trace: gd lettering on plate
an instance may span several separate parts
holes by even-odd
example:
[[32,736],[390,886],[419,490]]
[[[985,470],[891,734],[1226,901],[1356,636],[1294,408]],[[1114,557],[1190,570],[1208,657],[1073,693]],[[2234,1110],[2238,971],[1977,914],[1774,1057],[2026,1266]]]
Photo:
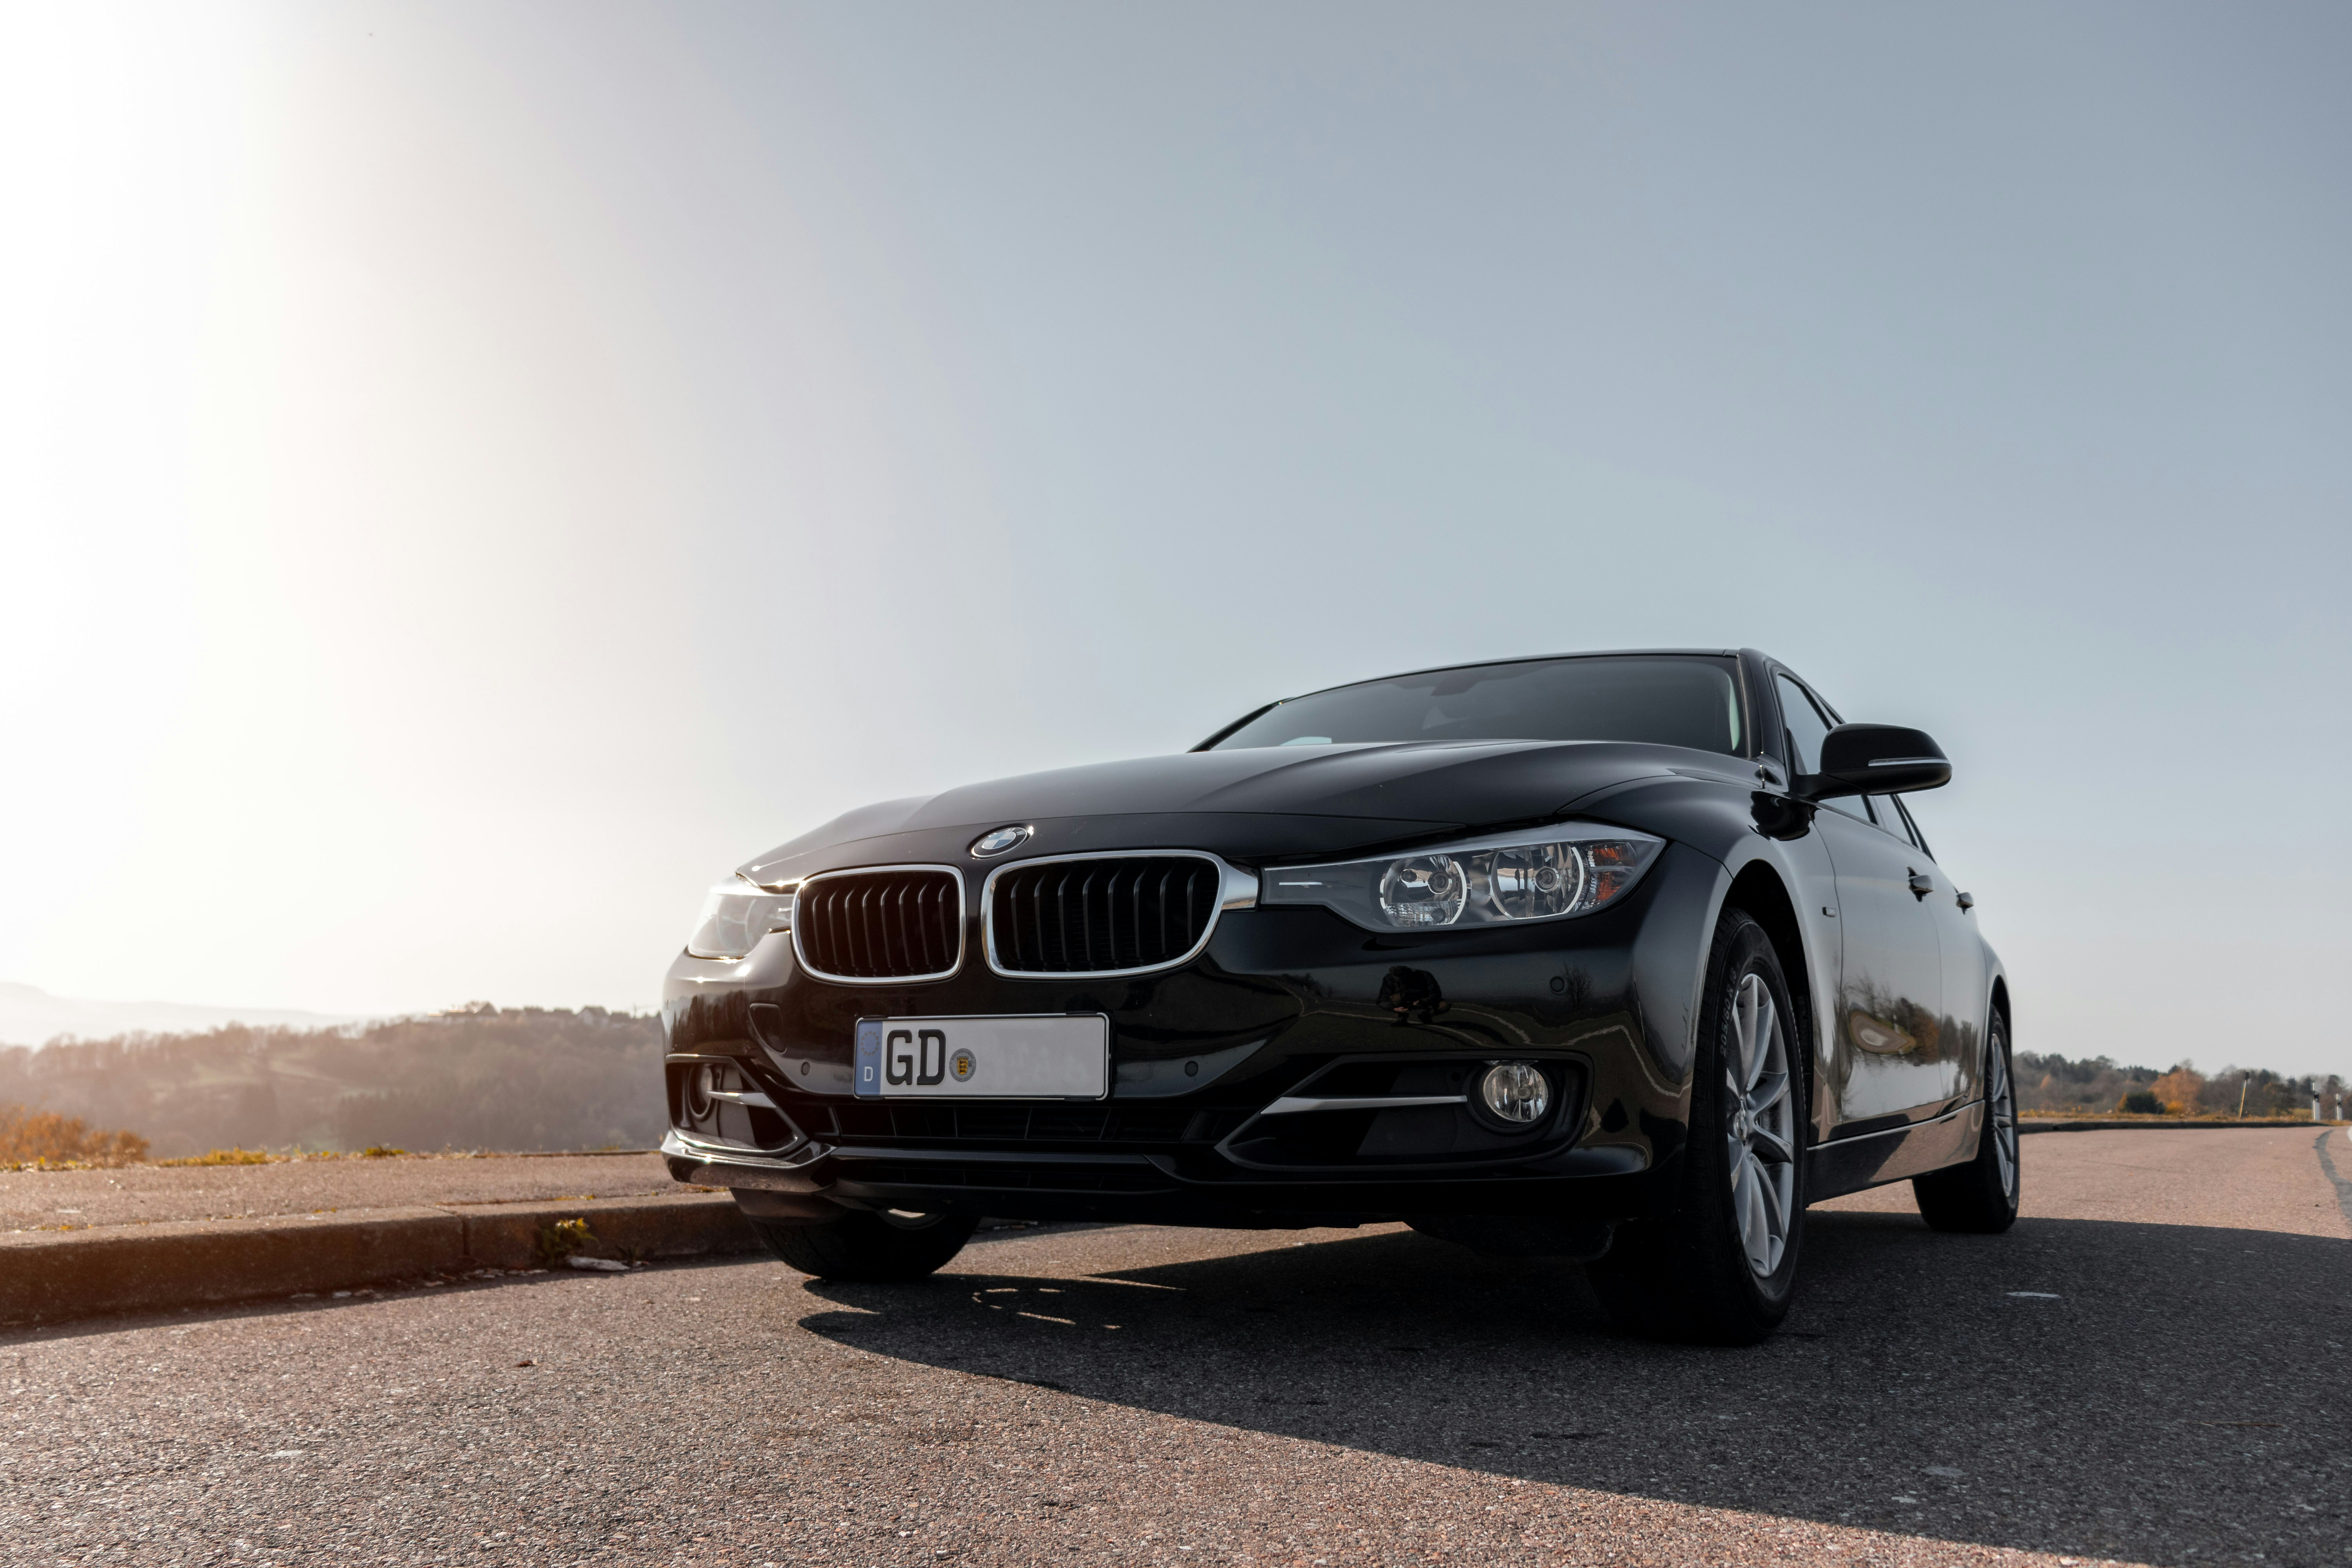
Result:
[[859,1098],[1104,1099],[1109,1087],[1108,1023],[1102,1015],[1059,1016],[866,1018],[856,1024],[854,1089]]

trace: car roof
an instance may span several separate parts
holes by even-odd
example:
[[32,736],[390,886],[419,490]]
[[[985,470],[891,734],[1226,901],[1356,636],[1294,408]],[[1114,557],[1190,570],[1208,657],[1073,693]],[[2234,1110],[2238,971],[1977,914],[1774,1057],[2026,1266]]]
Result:
[[1580,651],[1468,660],[1343,681],[1330,687],[1315,689],[1274,700],[1267,708],[1352,685],[1369,684],[1455,669],[1588,658],[1676,657],[1738,658],[1743,650],[1730,647],[1654,647]]

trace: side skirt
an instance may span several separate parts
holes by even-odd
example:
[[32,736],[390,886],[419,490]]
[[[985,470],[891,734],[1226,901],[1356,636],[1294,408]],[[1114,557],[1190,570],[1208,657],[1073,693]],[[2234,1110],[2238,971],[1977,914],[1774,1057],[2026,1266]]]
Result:
[[1811,1202],[1822,1201],[1962,1163],[1975,1155],[1981,1131],[1985,1105],[1978,1100],[1929,1121],[1867,1135],[1817,1143],[1808,1152],[1808,1192]]

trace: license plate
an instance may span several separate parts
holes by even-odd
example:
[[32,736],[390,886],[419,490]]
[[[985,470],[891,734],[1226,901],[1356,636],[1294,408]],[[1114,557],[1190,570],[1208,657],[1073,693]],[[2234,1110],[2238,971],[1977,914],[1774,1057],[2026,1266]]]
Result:
[[1032,1016],[997,1016],[860,1019],[856,1026],[855,1093],[862,1098],[1062,1099],[1102,1100],[1108,1094],[1108,1031],[1107,1016],[1058,1015]]

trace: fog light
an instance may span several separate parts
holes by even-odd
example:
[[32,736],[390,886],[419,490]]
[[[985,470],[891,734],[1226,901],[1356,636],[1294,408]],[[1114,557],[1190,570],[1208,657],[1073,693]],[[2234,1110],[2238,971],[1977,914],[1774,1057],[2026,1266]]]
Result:
[[719,1078],[723,1069],[718,1064],[700,1064],[688,1068],[684,1087],[684,1112],[690,1123],[700,1123],[709,1121],[715,1108],[712,1090],[719,1087]]
[[1520,1062],[1507,1062],[1490,1065],[1480,1082],[1480,1095],[1486,1108],[1500,1121],[1517,1125],[1531,1125],[1541,1120],[1549,1107],[1549,1086],[1544,1075],[1535,1065]]

